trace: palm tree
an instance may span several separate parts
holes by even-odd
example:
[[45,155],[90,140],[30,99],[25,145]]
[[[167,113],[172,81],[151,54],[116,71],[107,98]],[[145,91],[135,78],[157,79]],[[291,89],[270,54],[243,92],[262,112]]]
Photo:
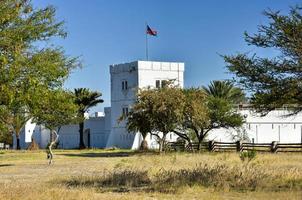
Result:
[[79,148],[81,149],[85,148],[84,140],[83,136],[84,130],[84,119],[85,121],[84,115],[89,109],[90,108],[97,105],[97,104],[105,102],[101,99],[99,98],[103,95],[100,92],[92,91],[86,88],[79,88],[74,90],[75,99],[75,103],[77,104],[79,108],[78,113],[78,117],[80,118],[79,127],[80,139],[79,144]]
[[230,81],[221,81],[215,80],[217,81],[212,81],[208,87],[203,86],[203,89],[207,95],[227,100],[233,103],[234,104],[242,103],[242,102],[246,101],[245,95],[243,91],[239,88],[234,86]]

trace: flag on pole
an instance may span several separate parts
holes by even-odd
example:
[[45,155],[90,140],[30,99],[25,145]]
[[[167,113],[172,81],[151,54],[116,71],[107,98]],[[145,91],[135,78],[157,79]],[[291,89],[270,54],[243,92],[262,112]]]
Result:
[[148,24],[146,28],[146,33],[153,36],[157,36],[157,34],[158,34],[156,30],[150,28]]

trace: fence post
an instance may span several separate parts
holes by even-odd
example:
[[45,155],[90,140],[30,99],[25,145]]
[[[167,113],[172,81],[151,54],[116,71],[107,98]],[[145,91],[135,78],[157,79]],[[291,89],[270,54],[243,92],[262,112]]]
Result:
[[240,140],[238,141],[236,141],[236,148],[237,152],[242,152],[242,141]]
[[277,141],[273,141],[271,145],[271,152],[273,153],[277,153],[278,148],[277,144],[278,146],[278,142]]
[[210,152],[214,151],[214,147],[215,145],[213,140],[210,140],[208,143],[208,149]]

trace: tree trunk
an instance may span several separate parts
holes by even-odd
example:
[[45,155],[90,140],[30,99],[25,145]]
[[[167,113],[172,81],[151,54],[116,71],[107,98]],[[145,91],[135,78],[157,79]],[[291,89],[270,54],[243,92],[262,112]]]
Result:
[[198,138],[198,145],[197,150],[200,151],[201,149],[201,142],[203,141]]
[[82,123],[79,123],[79,137],[80,135],[79,140],[79,147],[80,149],[84,149],[85,148],[84,139],[84,122],[80,122]]
[[159,149],[160,153],[164,151],[165,149],[164,145],[165,145],[166,134],[163,133],[162,139],[161,137],[159,140],[159,145],[160,143]]
[[53,136],[53,132],[54,133],[56,137],[54,141],[53,142],[51,138],[51,141],[48,147],[47,158],[49,159],[49,163],[48,163],[49,165],[52,164],[53,154],[52,150],[52,146],[58,141],[59,136],[56,131],[51,130],[51,137]]
[[195,133],[197,137],[198,141],[198,148],[197,146],[199,152],[201,149],[201,144],[204,140],[208,132],[209,131],[204,131],[203,127],[199,132],[197,129],[195,129]]
[[140,150],[146,151],[147,149],[148,151],[148,144],[146,140],[145,139],[144,137],[142,143],[141,141]]
[[20,140],[19,135],[16,135],[16,149],[18,150],[22,149],[20,147]]
[[202,150],[201,149],[201,144],[203,141],[205,137],[204,133],[201,132],[199,135],[198,140],[198,151]]
[[163,139],[160,139],[159,144],[159,152],[161,153],[163,150],[163,142],[164,144]]

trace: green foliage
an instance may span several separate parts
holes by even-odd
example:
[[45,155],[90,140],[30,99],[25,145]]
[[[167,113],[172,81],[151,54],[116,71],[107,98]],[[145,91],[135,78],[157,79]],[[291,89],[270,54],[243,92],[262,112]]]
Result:
[[0,125],[0,142],[3,143],[12,145],[13,143],[13,138],[11,133],[8,128],[4,125]]
[[297,6],[296,7],[292,7],[288,15],[282,15],[278,10],[277,12],[269,10],[264,12],[264,15],[268,18],[269,22],[267,25],[258,25],[258,33],[251,35],[245,32],[245,40],[248,45],[252,45],[257,47],[270,49],[273,51],[277,51],[278,56],[274,57],[264,58],[260,57],[255,54],[251,56],[242,53],[231,56],[224,56],[224,59],[227,64],[227,68],[235,75],[237,76],[237,81],[244,87],[252,92],[251,102],[256,110],[263,114],[267,114],[270,111],[289,104],[292,109],[292,113],[295,114],[302,110],[301,102],[302,102],[301,68],[302,52],[302,21],[301,8]]
[[89,109],[90,108],[96,106],[97,104],[105,102],[101,99],[99,98],[103,95],[101,93],[94,91],[90,91],[89,89],[85,88],[77,88],[79,89],[74,89],[75,101],[75,102],[78,106],[79,111],[79,115],[81,115],[88,111]]
[[[134,132],[140,131],[145,139],[148,132],[149,133],[157,137],[161,148],[165,140],[165,135],[170,132],[173,132],[181,138],[189,143],[193,141],[197,141],[201,143],[210,131],[215,128],[233,128],[240,127],[243,123],[243,117],[233,108],[233,104],[245,98],[243,92],[229,83],[216,81],[214,85],[210,85],[211,91],[217,91],[214,95],[206,92],[206,86],[202,89],[196,88],[182,89],[176,88],[171,85],[160,89],[151,89],[139,91],[137,101],[132,108],[127,119],[127,127],[129,131]],[[120,120],[125,118],[123,115]],[[225,85],[228,87],[220,87]]]
[[154,124],[154,128],[155,130],[163,133],[166,134],[172,131],[176,128],[183,117],[183,113],[184,103],[185,98],[180,88],[174,88],[166,87],[168,88],[157,89],[159,90],[154,90],[153,96],[153,100],[152,113],[153,117],[152,117]]
[[211,96],[209,97],[208,98],[208,105],[210,121],[210,125],[208,126],[215,128],[219,127],[226,128],[240,127],[243,123],[243,117],[233,108],[233,104],[226,99]]
[[44,125],[48,129],[52,130],[63,125],[73,124],[78,121],[77,115],[78,107],[74,102],[74,98],[73,93],[62,90],[57,90],[45,93],[43,97],[40,97],[40,101],[35,103],[32,110],[32,113],[34,117],[34,122]]
[[255,150],[249,150],[247,151],[241,152],[239,155],[240,158],[242,162],[246,162],[248,163],[253,160],[255,159],[257,154]]
[[245,95],[241,89],[237,87],[234,86],[233,83],[232,83],[228,81],[219,81],[215,80],[217,81],[212,81],[208,87],[202,87],[206,94],[213,97],[224,99],[232,103],[236,104],[241,103],[244,101],[246,101],[245,96]]
[[185,132],[186,136],[188,136],[190,140],[197,139],[199,144],[203,141],[210,131],[216,128],[233,128],[240,127],[244,122],[243,118],[233,107],[234,104],[240,102],[245,99],[244,94],[239,88],[233,86],[230,82],[222,81],[213,81],[208,87],[204,87],[201,89],[189,89],[188,91],[184,90],[186,97],[186,105],[184,111],[185,119],[182,126],[184,129],[194,131],[196,137],[190,137],[192,136],[191,132]]
[[207,105],[207,97],[205,93],[202,89],[196,88],[190,88],[188,89],[184,89],[183,92],[185,98],[184,101],[183,113],[183,117],[178,126],[173,132],[183,139],[187,141],[189,144],[193,141],[198,141],[202,140],[201,137],[200,133],[203,129],[203,127],[207,127],[208,126],[210,122],[209,117],[209,111]]
[[202,89],[196,88],[190,88],[188,89],[184,89],[183,92],[185,96],[185,104],[183,112],[184,116],[184,124],[187,128],[194,127],[200,127],[207,126],[209,123],[209,112],[207,102],[207,97],[205,93]]
[[[57,104],[51,96],[61,91],[65,80],[73,69],[80,65],[76,58],[66,56],[62,48],[52,44],[50,40],[57,37],[65,38],[66,34],[63,22],[58,22],[55,18],[56,9],[50,5],[44,8],[34,8],[30,0],[7,0],[0,3],[0,94],[0,121],[3,123],[16,134],[17,138],[22,128],[30,118],[37,118],[36,121],[46,121],[45,119],[50,117],[50,110],[42,120],[42,115],[51,105],[46,104],[37,106],[40,102]],[[46,97],[52,98],[47,102]],[[51,114],[56,115],[58,111]],[[44,110],[37,111],[38,108]],[[58,114],[63,114],[63,110]]]
[[127,118],[127,127],[129,131],[139,131],[146,136],[147,132],[157,137],[160,145],[160,151],[162,151],[164,147],[166,134],[167,134],[177,128],[179,124],[183,117],[184,96],[181,89],[171,86],[158,89],[154,89],[140,90],[137,96],[137,100],[130,112]]

